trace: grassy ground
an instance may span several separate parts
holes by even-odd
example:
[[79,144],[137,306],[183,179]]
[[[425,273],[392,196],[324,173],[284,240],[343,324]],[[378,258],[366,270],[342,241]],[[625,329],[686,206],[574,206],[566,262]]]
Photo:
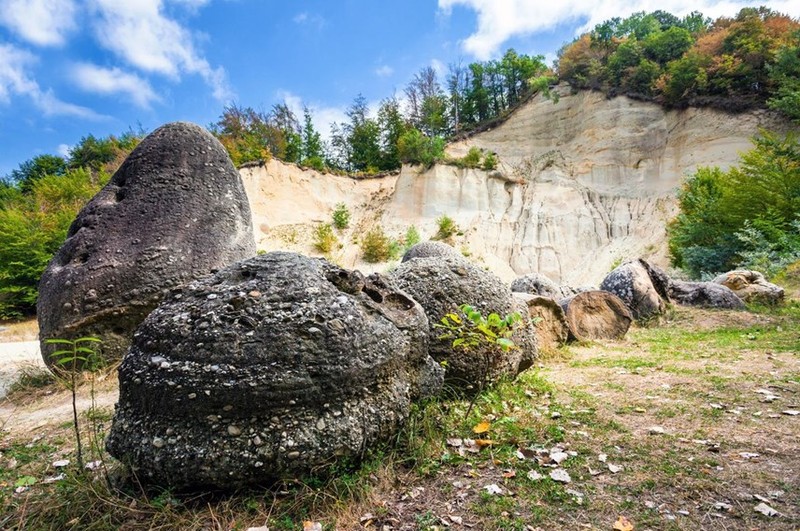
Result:
[[[394,448],[372,453],[356,471],[342,465],[331,482],[311,478],[230,495],[179,496],[167,491],[144,492],[128,483],[123,490],[110,488],[100,470],[78,474],[71,465],[57,469],[52,463],[65,458],[75,461],[70,416],[31,421],[25,416],[66,400],[66,395],[50,384],[31,392],[17,390],[4,405],[11,416],[0,442],[0,529],[243,529],[266,525],[272,530],[306,529],[609,529],[800,529],[800,418],[784,412],[800,409],[800,304],[795,301],[780,309],[739,312],[674,309],[658,323],[632,330],[623,341],[574,345],[550,355],[513,383],[505,383],[482,395],[468,418],[464,402],[436,402],[420,405]],[[108,427],[113,399],[104,402],[93,417],[101,432]],[[114,396],[113,376],[98,385],[100,394]],[[555,470],[568,473],[570,484],[550,479]],[[754,509],[766,506],[780,514],[768,517]],[[108,456],[96,455],[108,461],[112,478],[120,474]],[[46,482],[64,472],[64,479]]]

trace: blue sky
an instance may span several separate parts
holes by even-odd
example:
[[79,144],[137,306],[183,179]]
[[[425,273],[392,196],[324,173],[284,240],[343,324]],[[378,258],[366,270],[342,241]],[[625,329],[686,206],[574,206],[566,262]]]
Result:
[[[510,46],[522,53],[542,54],[552,60],[560,47],[582,31],[607,18],[660,8],[681,15],[697,9],[712,17],[734,14],[741,7],[765,2],[694,0],[558,0],[394,0],[0,0],[0,177],[39,153],[62,154],[89,132],[98,136],[142,128],[149,131],[168,121],[189,120],[205,126],[217,119],[225,105],[231,102],[264,110],[284,100],[299,113],[304,103],[313,110],[318,127],[327,133],[329,122],[343,119],[345,110],[359,92],[374,104],[393,93],[399,94],[415,72],[430,64],[445,71],[450,62],[494,59]],[[800,17],[800,0],[781,0],[767,3],[768,7]]]

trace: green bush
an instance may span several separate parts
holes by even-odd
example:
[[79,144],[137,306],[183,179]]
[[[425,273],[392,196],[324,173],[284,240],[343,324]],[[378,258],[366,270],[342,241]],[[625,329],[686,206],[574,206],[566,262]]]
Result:
[[468,168],[478,168],[480,165],[482,154],[481,150],[477,147],[471,146],[467,154],[461,160],[461,166]]
[[421,241],[421,237],[418,231],[414,225],[412,225],[407,228],[404,238],[403,252],[408,250],[415,245]]
[[783,137],[767,133],[753,140],[756,147],[741,156],[740,165],[725,171],[715,168],[701,168],[685,182],[678,195],[680,214],[668,225],[669,243],[673,264],[686,270],[695,279],[705,273],[724,272],[740,265],[784,261],[791,261],[800,251],[800,240],[797,236],[800,207],[800,145],[797,134],[791,133]]
[[443,160],[445,142],[443,138],[439,137],[429,137],[425,135],[417,129],[411,129],[401,135],[397,144],[399,158],[403,163],[416,164],[421,164],[429,167],[439,160]]
[[496,155],[492,152],[487,152],[484,158],[482,165],[482,170],[489,171],[497,169],[498,161]]
[[331,224],[324,223],[317,226],[314,231],[314,237],[313,244],[315,249],[320,252],[326,254],[332,251],[334,247],[338,244],[338,240],[335,235]]
[[349,226],[351,215],[345,203],[338,203],[335,207],[332,216],[333,220],[333,224],[337,229],[341,230],[345,229]]
[[453,219],[446,215],[443,215],[437,219],[438,231],[433,239],[442,240],[448,240],[458,231],[458,227]]
[[364,260],[369,263],[375,263],[384,262],[390,259],[392,254],[391,241],[386,235],[381,227],[377,227],[370,230],[362,239],[361,246]]

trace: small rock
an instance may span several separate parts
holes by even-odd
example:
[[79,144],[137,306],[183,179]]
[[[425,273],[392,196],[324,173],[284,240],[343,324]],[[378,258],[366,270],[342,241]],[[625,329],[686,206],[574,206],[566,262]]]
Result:
[[238,426],[232,425],[227,426],[227,431],[230,436],[235,437],[241,435],[242,431]]
[[544,476],[539,473],[539,472],[534,470],[530,470],[527,474],[528,478],[533,481],[537,481],[543,479]]
[[623,467],[609,463],[607,465],[608,469],[612,474],[616,474],[622,471]]
[[666,431],[663,427],[659,426],[652,426],[648,428],[648,433],[654,435],[658,434],[659,435],[664,434],[667,432]]
[[730,504],[723,502],[716,502],[714,505],[714,509],[718,510],[722,510],[729,511],[734,507]]
[[800,410],[789,409],[787,410],[782,411],[782,414],[792,416],[796,416],[800,415]]
[[57,468],[61,468],[65,467],[69,465],[70,461],[66,459],[62,460],[58,460],[52,463],[53,467]]
[[746,452],[739,452],[739,456],[746,460],[753,459],[760,457],[760,454],[756,453]]
[[569,456],[567,453],[563,452],[552,452],[549,456],[551,460],[557,464],[560,464],[568,458]]
[[499,495],[503,493],[502,489],[496,484],[490,484],[483,487],[483,489],[487,491],[490,495]]

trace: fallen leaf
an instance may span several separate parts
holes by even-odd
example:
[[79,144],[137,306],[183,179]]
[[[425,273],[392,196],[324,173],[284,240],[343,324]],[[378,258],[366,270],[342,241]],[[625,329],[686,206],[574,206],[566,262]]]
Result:
[[70,462],[67,458],[62,460],[58,460],[52,463],[53,466],[57,468],[62,468],[68,466]]
[[322,524],[319,522],[305,521],[303,523],[303,530],[306,531],[323,531]]
[[633,523],[624,516],[620,516],[614,524],[612,529],[615,531],[633,531],[634,527]]
[[448,438],[450,439],[446,439],[446,444],[449,446],[454,447],[458,447],[462,446],[463,442],[463,440],[459,438]]
[[557,464],[560,464],[568,458],[569,456],[567,453],[563,452],[552,452],[549,456],[551,460]]
[[552,480],[561,483],[571,483],[571,478],[567,471],[563,469],[555,469],[550,471],[549,475]]
[[754,507],[754,511],[758,512],[766,516],[771,517],[778,516],[780,513],[767,504],[762,502]]
[[269,527],[265,526],[262,526],[258,527],[253,527],[247,528],[247,530],[245,531],[269,531]]
[[483,487],[483,489],[487,491],[490,495],[499,495],[503,493],[502,488],[501,488],[496,484],[490,484]]
[[717,502],[713,505],[716,510],[720,510],[731,511],[731,510],[733,506],[730,504],[723,502]]
[[533,450],[521,448],[518,449],[516,453],[517,458],[521,460],[530,459],[534,459],[537,454]]
[[752,459],[760,457],[760,454],[756,453],[748,452],[739,452],[739,456],[743,458],[744,459]]
[[587,467],[589,472],[591,476],[597,476],[603,473],[602,472],[601,470],[595,470],[590,467]]
[[533,481],[537,481],[543,479],[544,476],[539,473],[539,472],[534,470],[530,470],[527,474],[528,478]]
[[491,424],[487,421],[483,421],[473,427],[473,432],[476,434],[480,434],[488,432],[490,429]]
[[459,516],[451,515],[450,514],[449,519],[454,523],[460,525],[463,523],[463,518]]
[[602,453],[598,455],[598,461],[605,463],[606,462],[608,457],[607,454],[603,453]]
[[477,439],[473,442],[480,448],[493,445],[495,441],[488,439]]
[[609,463],[607,465],[608,469],[612,474],[616,474],[622,471],[623,467]]
[[514,470],[507,470],[501,475],[505,478],[512,478],[516,477],[516,471]]

